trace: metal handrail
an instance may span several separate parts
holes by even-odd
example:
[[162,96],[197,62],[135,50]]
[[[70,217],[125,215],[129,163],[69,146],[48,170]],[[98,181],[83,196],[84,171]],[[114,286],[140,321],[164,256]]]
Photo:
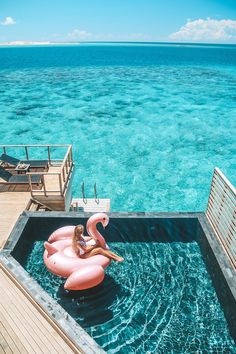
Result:
[[94,193],[95,201],[98,205],[99,203],[99,198],[97,196],[97,192],[96,183],[95,181],[94,188]]
[[82,192],[83,200],[84,204],[87,204],[87,200],[85,196],[85,192],[84,183],[83,181],[81,188],[82,188]]

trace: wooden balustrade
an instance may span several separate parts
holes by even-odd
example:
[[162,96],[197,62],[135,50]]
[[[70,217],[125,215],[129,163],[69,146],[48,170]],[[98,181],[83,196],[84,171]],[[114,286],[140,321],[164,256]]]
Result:
[[[15,157],[19,157],[14,152],[14,148],[19,154],[19,150],[23,149],[26,160],[33,159],[30,156],[30,151],[34,149],[39,149],[44,150],[44,154],[41,154],[41,159],[47,159],[49,163],[49,171],[36,172],[34,171],[27,173],[29,180],[30,192],[32,197],[37,195],[41,195],[45,196],[52,195],[53,193],[64,197],[73,166],[72,153],[72,146],[63,144],[39,144],[35,145],[0,145],[0,149],[7,154],[10,149],[10,154]],[[40,185],[41,189],[36,189],[32,181],[32,175],[40,175],[42,176]],[[61,159],[52,159],[52,149],[64,149],[63,154]],[[50,177],[51,179],[54,175],[54,183],[48,183]],[[58,171],[53,172],[53,167],[58,167],[56,166],[60,167]],[[49,185],[57,186],[50,189]],[[67,149],[65,153],[65,148]]]
[[[34,145],[0,145],[0,147],[3,151],[3,153],[7,154],[7,153],[10,148],[13,149],[23,149],[25,152],[25,156],[26,160],[29,160],[30,158],[29,150],[38,149],[42,148],[47,149],[47,159],[49,162],[49,164],[50,166],[52,161],[51,156],[51,148],[63,149],[67,148],[66,156],[69,154],[71,154],[72,146],[67,144],[36,144]],[[62,159],[58,161],[63,161],[65,161],[65,157],[63,160]]]
[[206,215],[211,225],[219,239],[233,266],[236,271],[236,190],[233,186],[219,169],[215,168],[212,180],[211,189],[209,197]]

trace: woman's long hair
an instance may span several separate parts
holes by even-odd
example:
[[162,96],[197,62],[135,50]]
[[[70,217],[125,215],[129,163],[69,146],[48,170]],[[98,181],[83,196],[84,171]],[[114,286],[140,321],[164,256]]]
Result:
[[82,233],[83,235],[84,229],[83,225],[80,224],[76,226],[74,230],[74,234],[72,240],[72,246],[73,250],[77,253],[79,250],[78,241],[77,236],[80,235],[81,237]]

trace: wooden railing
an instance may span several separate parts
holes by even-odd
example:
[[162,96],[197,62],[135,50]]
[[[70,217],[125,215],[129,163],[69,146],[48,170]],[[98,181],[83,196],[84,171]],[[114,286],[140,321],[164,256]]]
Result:
[[62,163],[61,170],[63,181],[64,183],[66,180],[65,176],[69,174],[72,167],[73,162],[72,155],[72,147],[71,144],[68,148],[68,149]]
[[[51,150],[56,148],[57,149],[63,149],[67,148],[67,154],[71,145],[65,144],[36,144],[34,145],[0,145],[1,150],[2,148],[3,153],[8,154],[9,149],[17,150],[21,150],[21,148],[24,152],[25,158],[27,160],[33,159],[30,155],[30,150],[34,150],[45,149],[47,150],[47,155],[42,157],[41,159],[47,159],[51,166],[52,162],[57,163],[55,162],[60,162],[64,159],[59,159],[59,160],[51,158]],[[16,157],[18,156],[13,156]]]
[[[1,150],[2,149],[3,153],[11,155],[20,159],[24,159],[17,156],[16,151],[23,150],[26,161],[35,157],[30,156],[30,150],[40,149],[44,151],[44,155],[40,152],[40,159],[43,160],[43,159],[48,160],[49,166],[60,166],[60,170],[56,172],[47,171],[33,172],[27,172],[26,175],[28,175],[31,195],[33,197],[38,195],[42,195],[47,196],[50,194],[58,194],[62,196],[64,195],[66,190],[73,166],[72,149],[72,145],[64,144],[38,144],[34,145],[0,145]],[[41,177],[40,189],[36,189],[34,184],[32,182],[32,176],[36,175],[40,175]],[[54,181],[53,185],[57,185],[58,181],[58,188],[53,189],[49,189],[48,185],[47,180],[49,176],[54,176]],[[59,159],[52,158],[52,150],[63,149],[63,156],[61,152],[61,158]]]
[[[47,196],[50,194],[58,194],[58,193],[62,196],[64,195],[67,187],[73,166],[72,151],[72,147],[73,146],[69,145],[66,153],[64,158],[61,163],[60,171],[58,172],[28,172],[27,174],[29,177],[29,181],[31,194],[32,196],[41,195]],[[58,181],[58,189],[50,189],[47,187],[46,178],[50,176],[54,176],[56,178],[54,179]],[[32,176],[34,175],[41,175],[42,177],[41,181],[42,183],[42,189],[33,189]]]
[[233,186],[219,169],[215,168],[212,181],[211,187],[206,214],[209,221],[219,239],[233,266],[236,271],[236,190]]

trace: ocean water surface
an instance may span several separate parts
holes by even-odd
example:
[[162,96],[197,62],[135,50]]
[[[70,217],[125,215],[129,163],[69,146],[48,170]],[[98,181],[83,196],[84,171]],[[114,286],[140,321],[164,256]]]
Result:
[[86,197],[93,197],[93,183],[97,183],[99,197],[111,198],[111,210],[116,211],[194,211],[205,209],[214,166],[218,166],[235,185],[236,181],[236,164],[235,160],[236,146],[236,46],[223,46],[125,45],[93,45],[84,44],[76,46],[26,47],[0,47],[0,101],[1,123],[0,140],[2,144],[72,143],[76,168],[73,190],[74,197],[81,197],[81,183],[85,181]]

